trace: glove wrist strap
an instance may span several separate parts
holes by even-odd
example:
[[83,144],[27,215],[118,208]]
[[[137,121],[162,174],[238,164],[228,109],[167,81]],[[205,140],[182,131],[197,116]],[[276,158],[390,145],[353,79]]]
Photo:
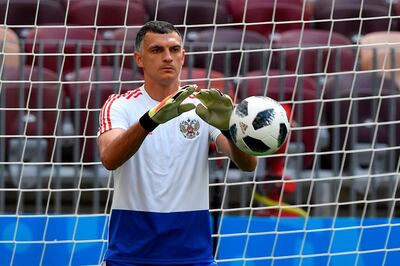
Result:
[[147,111],[139,120],[140,125],[148,132],[152,132],[159,124],[155,122],[155,121],[151,119]]
[[227,139],[232,140],[232,138],[229,130],[221,130],[221,132]]

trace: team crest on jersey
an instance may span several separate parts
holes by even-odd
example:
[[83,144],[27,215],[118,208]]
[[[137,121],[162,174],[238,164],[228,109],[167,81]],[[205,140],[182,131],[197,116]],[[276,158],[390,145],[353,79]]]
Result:
[[187,118],[187,119],[182,121],[180,124],[180,130],[185,138],[190,139],[192,139],[199,135],[200,122],[196,119]]

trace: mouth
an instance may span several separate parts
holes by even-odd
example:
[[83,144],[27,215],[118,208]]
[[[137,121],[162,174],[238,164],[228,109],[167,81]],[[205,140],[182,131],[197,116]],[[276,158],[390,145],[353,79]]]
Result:
[[162,68],[161,66],[161,70],[166,71],[175,71],[175,68],[171,66],[163,66]]

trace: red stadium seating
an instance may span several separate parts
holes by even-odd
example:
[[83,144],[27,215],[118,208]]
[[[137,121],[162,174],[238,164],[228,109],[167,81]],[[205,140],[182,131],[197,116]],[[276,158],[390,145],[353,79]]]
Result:
[[103,0],[99,1],[95,0],[86,0],[84,1],[72,1],[68,11],[67,22],[70,25],[78,25],[97,26],[100,31],[111,30],[119,26],[143,25],[147,18],[146,12],[143,4],[137,1],[109,0]]
[[206,29],[214,28],[215,23],[216,25],[230,22],[229,15],[222,4],[216,6],[216,3],[209,1],[171,1],[167,2],[163,2],[158,6],[157,19],[167,21],[173,24],[181,31],[182,35],[185,35],[185,29],[188,40],[192,38],[189,33],[193,34],[198,31]]
[[[0,92],[0,116],[2,119],[0,122],[0,131],[4,132],[8,137],[6,141],[7,156],[13,155],[14,158],[25,161],[37,161],[48,162],[52,160],[52,155],[54,147],[55,136],[60,125],[57,116],[58,112],[58,108],[62,108],[62,96],[58,87],[59,82],[56,74],[49,70],[26,66],[22,68],[16,67],[6,67],[3,69],[2,76],[3,83]],[[28,143],[35,142],[41,142],[33,147],[29,145],[29,149],[23,150],[23,145],[15,145],[11,146],[14,140],[23,142],[26,139]],[[40,150],[44,154],[37,154]]]
[[4,24],[11,27],[14,30],[20,35],[24,33],[21,32],[30,25],[32,26],[39,25],[59,24],[65,22],[65,10],[63,6],[59,1],[49,0],[31,1],[33,0],[14,0],[10,1],[0,1],[0,24]]
[[396,20],[389,17],[391,14],[390,6],[383,0],[367,0],[363,1],[359,0],[342,0],[332,1],[328,3],[324,0],[316,0],[314,4],[315,6],[313,17],[317,20],[325,20],[322,22],[315,22],[314,26],[318,29],[329,30],[340,33],[351,39],[356,43],[361,36],[368,33],[378,31],[387,31],[393,29],[391,23]]
[[303,11],[303,5],[302,5],[288,1],[271,1],[249,1],[246,10],[239,5],[237,5],[232,14],[233,21],[237,23],[260,23],[256,25],[247,25],[245,29],[255,31],[268,37],[272,34],[294,29],[310,28],[310,23],[306,23],[303,21],[309,21],[311,17],[308,13]]
[[[115,93],[121,90],[123,92],[137,87],[137,82],[142,80],[143,76],[139,73],[135,72],[131,69],[121,69],[116,67],[108,66],[102,66],[98,67],[85,67],[81,68],[79,72],[70,72],[65,75],[65,80],[66,82],[65,87],[66,95],[73,98],[78,94],[75,93],[80,91],[85,88],[90,89],[90,87],[94,89],[96,88],[102,87],[101,91],[102,90],[110,90]],[[73,107],[79,108],[79,105],[72,104]]]
[[[400,105],[400,100],[399,89],[394,81],[384,77],[378,73],[363,73],[352,73],[335,75],[327,79],[324,98],[327,100],[324,111],[327,116],[327,126],[336,126],[330,129],[331,146],[328,150],[337,152],[337,156],[342,160],[343,150],[360,150],[359,145],[362,144],[361,150],[379,148],[379,145],[393,148],[400,145],[400,141],[398,137],[400,133],[400,113],[397,111]],[[396,152],[396,162],[400,153],[397,148]],[[361,156],[363,152],[359,152],[355,155]],[[348,167],[348,158],[345,158]],[[388,155],[391,151],[385,151]],[[378,151],[376,151],[376,156],[378,155]]]
[[[349,124],[360,124],[358,127],[357,140],[359,142],[373,143],[375,125],[365,126],[361,124],[376,121],[379,122],[388,122],[393,121],[390,117],[391,100],[397,101],[397,108],[400,107],[400,96],[398,93],[399,89],[394,81],[383,77],[377,73],[352,73],[350,74],[343,74],[332,76],[327,80],[325,98],[328,99],[340,99],[340,101],[331,101],[327,102],[328,125],[337,125],[342,126],[342,135],[340,149],[342,149],[345,133]],[[388,125],[380,125],[376,142],[388,142]],[[399,120],[400,116],[397,111],[394,115],[394,120]],[[396,137],[400,134],[400,125],[395,125],[397,129]],[[340,115],[336,116],[334,112],[336,107]],[[380,97],[388,96],[384,98]]]
[[[188,44],[186,51],[188,55],[186,61],[194,60],[194,65],[197,67],[215,70],[221,72],[227,77],[237,76],[238,74],[253,70],[260,69],[265,66],[268,61],[268,55],[265,49],[267,48],[267,39],[263,36],[255,32],[249,31],[243,31],[239,29],[221,27],[216,29],[216,33],[214,30],[205,30],[200,32],[194,42]],[[190,54],[190,52],[196,52],[196,54]]]
[[282,33],[273,43],[273,67],[279,69],[284,69],[301,73],[319,73],[343,71],[350,71],[354,69],[355,61],[355,53],[354,48],[350,47],[352,44],[351,40],[341,34],[328,31],[310,29],[306,30],[293,30]]
[[110,64],[114,66],[128,68],[132,68],[136,69],[137,67],[133,56],[135,49],[135,43],[136,35],[139,30],[139,27],[127,28],[124,27],[111,31],[109,35],[109,41],[107,41],[108,45],[108,50],[113,54],[111,58]]
[[100,38],[93,29],[85,28],[78,28],[74,27],[68,28],[62,26],[50,27],[33,29],[28,32],[25,42],[25,51],[28,53],[35,53],[35,56],[28,56],[27,64],[41,65],[58,73],[63,75],[66,73],[77,70],[81,67],[90,66],[97,63],[103,64],[107,64],[107,59],[104,55],[100,57],[100,54],[107,53],[106,48],[101,45]]
[[142,25],[146,20],[146,12],[143,5],[135,1],[111,0],[103,0],[99,1],[95,0],[87,0],[83,1],[77,1],[69,7],[67,19],[67,22],[73,25],[79,25],[96,26],[100,27],[105,26],[125,26]]
[[[190,6],[194,3],[195,5],[200,2],[200,3],[204,3],[206,2],[212,4],[216,4],[218,0],[189,0],[191,1],[183,0],[173,0],[175,1],[167,0],[143,0],[147,12],[149,16],[149,20],[153,20],[156,18],[155,16],[157,12],[158,14],[157,6],[157,2],[159,6],[173,2],[177,3],[178,2],[185,4],[188,2]],[[223,1],[219,1],[219,5],[222,5],[225,0]],[[157,19],[159,19],[158,15]]]
[[[248,7],[254,4],[261,3],[273,3],[276,1],[274,0],[224,0],[223,3],[230,14],[238,19],[243,18],[244,10],[246,2],[247,2],[247,7]],[[311,9],[312,1],[308,0],[279,0],[275,2],[282,3],[286,3],[302,7],[305,5],[305,12],[307,16],[311,15],[310,11]],[[155,1],[157,0],[152,0]]]

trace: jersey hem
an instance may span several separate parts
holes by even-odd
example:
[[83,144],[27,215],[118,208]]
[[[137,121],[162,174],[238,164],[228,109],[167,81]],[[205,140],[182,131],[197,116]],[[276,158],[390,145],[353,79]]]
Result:
[[126,130],[129,128],[118,126],[114,127],[108,129],[105,129],[101,131],[98,131],[97,133],[97,137],[98,137],[103,134],[113,129],[121,129]]
[[147,264],[152,265],[156,264],[165,265],[179,265],[207,263],[211,263],[215,261],[213,257],[211,257],[207,259],[195,259],[197,260],[189,259],[163,259],[165,260],[159,259],[142,259],[138,258],[116,259],[105,259],[104,261],[112,263],[121,263],[129,265],[130,264]]

